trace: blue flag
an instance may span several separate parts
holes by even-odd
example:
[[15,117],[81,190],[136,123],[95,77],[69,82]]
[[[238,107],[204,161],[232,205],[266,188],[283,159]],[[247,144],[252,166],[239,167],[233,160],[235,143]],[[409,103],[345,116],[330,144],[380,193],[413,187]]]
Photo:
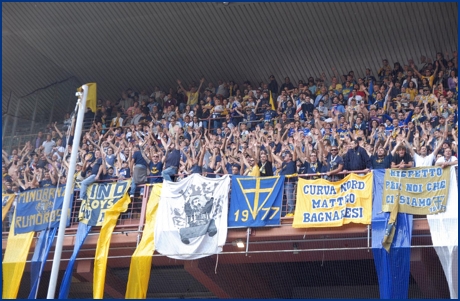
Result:
[[[65,215],[62,212],[62,208],[65,190],[65,186],[57,187],[50,187],[35,189],[26,191],[19,194],[17,198],[17,205],[15,225],[15,234],[27,233],[32,231],[39,232],[48,228],[54,228],[59,226],[60,218]],[[67,225],[70,225],[70,209],[68,209],[67,212]],[[69,208],[72,206],[72,202],[70,202]]]
[[384,178],[385,170],[374,170],[372,223],[372,249],[374,257],[374,261],[378,277],[380,294],[381,299],[408,299],[410,271],[410,250],[412,233],[413,215],[402,213],[398,213],[396,223],[396,229],[392,244],[389,252],[386,251],[382,243],[390,216],[389,212],[382,212],[382,202]]
[[58,299],[67,299],[69,294],[70,286],[72,279],[73,268],[78,254],[84,242],[92,227],[80,222],[77,231],[76,235],[76,239],[73,252],[70,259],[63,278],[60,289]]
[[232,188],[228,222],[228,227],[256,227],[280,225],[281,211],[281,207],[284,184],[284,176],[265,177],[256,177],[232,176]]
[[36,299],[36,292],[37,292],[44,266],[48,257],[51,246],[52,245],[58,228],[54,228],[52,229],[47,229],[42,231],[39,238],[35,248],[31,263],[31,291],[27,299]]

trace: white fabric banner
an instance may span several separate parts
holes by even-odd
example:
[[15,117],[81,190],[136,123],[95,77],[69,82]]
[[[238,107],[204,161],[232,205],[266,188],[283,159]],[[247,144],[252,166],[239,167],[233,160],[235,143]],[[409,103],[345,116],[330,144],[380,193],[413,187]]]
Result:
[[228,202],[230,183],[230,177],[226,175],[216,179],[203,177],[198,174],[193,174],[179,182],[164,181],[161,194],[154,233],[156,250],[160,253],[174,259],[191,260],[197,259],[221,252],[227,236]]
[[433,245],[437,253],[443,268],[449,287],[451,299],[458,299],[458,187],[456,171],[456,167],[452,165],[450,172],[449,193],[445,212],[434,215],[427,215],[427,219],[429,224]]

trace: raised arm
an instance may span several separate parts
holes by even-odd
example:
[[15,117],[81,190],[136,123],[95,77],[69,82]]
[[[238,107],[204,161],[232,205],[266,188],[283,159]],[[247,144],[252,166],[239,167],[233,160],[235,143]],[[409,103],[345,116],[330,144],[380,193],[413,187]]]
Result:
[[58,134],[60,137],[61,139],[63,136],[63,135],[59,130],[57,127],[57,123],[55,122],[53,125],[55,130]]

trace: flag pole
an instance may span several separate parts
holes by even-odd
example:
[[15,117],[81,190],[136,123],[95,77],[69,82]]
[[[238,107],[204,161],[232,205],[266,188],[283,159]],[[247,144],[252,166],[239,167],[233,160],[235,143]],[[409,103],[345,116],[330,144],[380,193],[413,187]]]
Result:
[[77,119],[75,127],[75,131],[72,148],[68,173],[67,176],[66,186],[62,210],[63,214],[61,216],[55,250],[47,295],[47,299],[55,299],[55,293],[62,251],[64,236],[66,230],[67,216],[67,211],[69,207],[71,198],[73,195],[73,184],[78,152],[78,147],[82,132],[85,110],[89,87],[83,84],[82,89],[83,93],[77,91],[76,96],[78,97],[79,107]]

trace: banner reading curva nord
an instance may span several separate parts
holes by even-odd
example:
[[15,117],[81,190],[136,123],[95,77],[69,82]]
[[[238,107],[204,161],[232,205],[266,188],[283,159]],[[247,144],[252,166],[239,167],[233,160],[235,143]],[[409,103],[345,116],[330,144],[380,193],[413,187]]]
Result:
[[421,215],[434,214],[445,211],[448,193],[450,174],[450,170],[435,166],[431,167],[417,167],[404,170],[390,169],[386,169],[384,180],[384,191],[382,201],[382,210],[385,212],[390,212],[394,206],[395,201],[399,199],[399,208],[398,212]]
[[336,227],[353,222],[354,223],[370,224],[372,212],[372,172],[364,176],[350,174],[341,181],[331,182],[323,179],[313,180],[307,180],[299,178],[297,189],[297,198],[293,226],[295,228],[326,227]]

